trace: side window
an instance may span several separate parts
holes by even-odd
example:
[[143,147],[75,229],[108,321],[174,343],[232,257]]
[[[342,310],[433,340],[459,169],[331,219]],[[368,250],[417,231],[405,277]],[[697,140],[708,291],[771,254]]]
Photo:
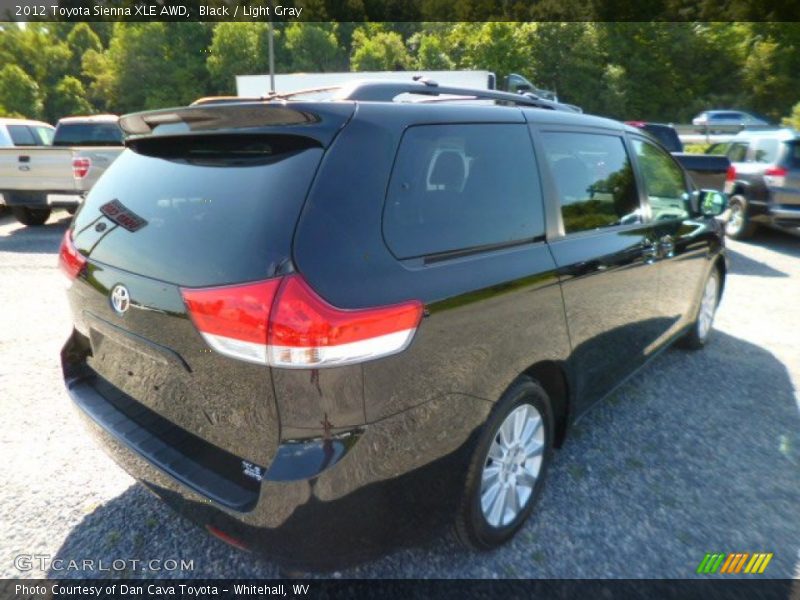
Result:
[[27,126],[23,125],[8,125],[7,128],[13,143],[16,146],[30,146],[37,145],[36,139],[35,139],[33,134]]
[[788,162],[791,168],[800,168],[800,142],[795,141],[788,143]]
[[387,244],[397,258],[408,258],[532,239],[543,235],[544,229],[540,186],[531,142],[526,125],[499,124],[416,125],[408,129],[402,139],[389,185],[384,212],[383,228]]
[[711,155],[727,155],[731,146],[730,142],[725,142],[721,143],[716,143],[707,149],[705,153]]
[[775,139],[759,139],[754,146],[754,161],[761,163],[774,163],[777,157],[779,142]]
[[33,131],[37,139],[37,145],[51,145],[53,140],[54,134],[54,129],[47,127],[38,126],[31,128]]
[[651,143],[638,139],[633,139],[633,145],[651,210],[651,218],[656,221],[668,219],[686,218],[688,214],[685,209],[686,185],[683,171],[668,154]]
[[640,206],[630,161],[622,139],[616,136],[565,132],[550,132],[542,134],[546,159],[557,188],[565,232],[572,233],[616,225],[641,222]]
[[732,143],[729,149],[728,153],[728,157],[731,162],[745,162],[746,159],[748,146],[747,143]]

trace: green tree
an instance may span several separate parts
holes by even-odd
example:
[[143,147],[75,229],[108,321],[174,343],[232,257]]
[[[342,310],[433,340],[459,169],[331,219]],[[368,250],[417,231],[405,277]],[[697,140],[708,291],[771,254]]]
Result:
[[45,111],[49,121],[54,122],[61,118],[66,116],[92,114],[93,108],[86,97],[86,92],[83,85],[79,79],[71,76],[65,76],[55,87],[48,96],[45,105]]
[[753,35],[748,46],[747,56],[742,69],[742,75],[745,87],[749,91],[748,107],[765,114],[774,119],[778,119],[787,113],[800,95],[800,81],[796,75],[800,70],[800,25],[796,23],[763,23],[753,25]]
[[357,29],[353,32],[351,62],[351,70],[358,71],[406,70],[413,66],[413,60],[408,51],[400,34],[392,31],[384,31],[366,26]]
[[529,23],[495,22],[485,23],[459,23],[446,36],[446,43],[458,67],[462,69],[488,70],[495,73],[500,84],[512,72],[528,77],[532,76],[532,55],[529,45],[530,33],[536,25]]
[[782,119],[781,124],[786,127],[790,127],[799,131],[800,131],[800,102],[794,105],[790,114]]
[[267,33],[267,24],[262,22],[244,23],[227,22],[219,24],[215,27],[207,61],[207,67],[215,93],[228,94],[235,94],[235,75],[264,73],[268,68],[267,46],[265,42]]
[[454,68],[455,64],[447,52],[445,42],[440,35],[424,34],[419,34],[413,38],[413,43],[417,45],[416,56],[416,64],[419,69],[428,70],[450,70]]
[[89,51],[102,52],[103,46],[99,37],[93,30],[89,23],[82,22],[76,24],[68,34],[66,40],[68,46],[72,54],[69,66],[69,73],[78,76],[82,74],[82,61],[85,54]]
[[114,31],[109,48],[101,54],[91,49],[85,54],[82,63],[84,72],[91,79],[90,96],[94,99],[102,99],[106,109],[118,112],[127,112],[186,104],[208,93],[209,87],[204,57],[204,51],[211,39],[211,30],[205,23],[126,23],[120,22],[115,24]]
[[614,106],[619,100],[619,79],[623,70],[606,65],[595,25],[587,23],[539,23],[524,30],[522,43],[530,49],[530,65],[526,68],[531,73],[530,80],[539,87],[557,92],[561,100],[579,105],[589,112],[607,113],[608,102],[602,101],[611,94]]
[[42,103],[39,86],[33,78],[21,68],[14,64],[7,64],[0,71],[0,104],[3,108],[3,112],[5,116],[15,115],[30,118],[40,118],[42,113]]
[[287,26],[284,31],[285,41],[285,47],[290,60],[290,67],[291,71],[308,72],[332,71],[342,69],[346,66],[343,51],[338,44],[336,33],[336,24],[322,25],[295,22]]

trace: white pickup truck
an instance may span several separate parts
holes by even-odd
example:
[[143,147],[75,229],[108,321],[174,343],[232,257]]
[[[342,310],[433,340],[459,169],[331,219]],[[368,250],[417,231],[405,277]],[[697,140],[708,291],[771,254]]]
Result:
[[63,207],[73,214],[82,200],[100,176],[124,149],[124,135],[118,124],[118,117],[110,114],[84,117],[71,117],[60,120],[56,127],[52,146],[19,146],[0,149],[0,194],[18,221],[28,226],[45,224],[53,208]]

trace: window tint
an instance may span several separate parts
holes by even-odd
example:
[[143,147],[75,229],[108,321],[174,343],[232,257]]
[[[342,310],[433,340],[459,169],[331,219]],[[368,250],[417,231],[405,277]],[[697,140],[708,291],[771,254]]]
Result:
[[16,146],[28,146],[37,145],[36,139],[28,127],[24,125],[8,125],[7,127],[13,143]]
[[779,145],[779,141],[776,139],[759,139],[754,145],[754,161],[762,163],[774,163],[777,157]]
[[685,209],[685,202],[686,186],[683,171],[667,153],[650,143],[634,138],[633,145],[651,211],[651,218],[656,221],[677,218],[686,218],[689,214]]
[[53,144],[59,146],[105,146],[110,145],[114,146],[123,145],[123,134],[117,123],[66,123],[58,125]]
[[384,233],[388,246],[398,258],[408,258],[532,239],[544,234],[540,189],[531,142],[526,125],[474,124],[469,125],[436,125],[411,127],[403,136],[390,182],[384,212]]
[[744,162],[746,158],[748,145],[745,143],[732,143],[728,152],[728,157],[731,162]]
[[639,201],[630,162],[622,139],[616,136],[556,132],[543,134],[547,162],[554,179],[558,192],[565,232],[570,233],[621,224],[633,223],[641,221]]

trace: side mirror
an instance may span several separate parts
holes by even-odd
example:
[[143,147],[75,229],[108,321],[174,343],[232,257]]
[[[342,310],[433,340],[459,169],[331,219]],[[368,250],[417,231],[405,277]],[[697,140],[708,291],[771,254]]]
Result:
[[699,211],[703,216],[710,217],[720,216],[727,208],[727,197],[724,193],[714,190],[700,190],[698,193],[698,205]]

